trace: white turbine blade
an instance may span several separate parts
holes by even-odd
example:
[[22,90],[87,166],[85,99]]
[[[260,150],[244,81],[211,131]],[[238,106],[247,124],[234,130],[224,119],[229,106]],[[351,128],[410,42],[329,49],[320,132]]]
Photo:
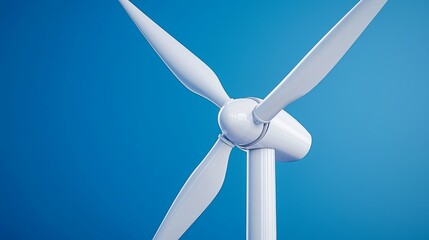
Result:
[[214,145],[207,155],[190,176],[180,191],[169,210],[155,235],[153,239],[160,240],[164,240],[179,239],[184,233],[210,204],[218,193],[224,181],[229,157],[231,151],[233,146],[221,137]]
[[339,61],[382,8],[388,0],[361,0],[348,14],[339,21],[281,82],[253,111],[254,116],[258,122],[268,122],[272,119],[287,105],[309,92],[324,78]]
[[229,101],[229,97],[226,93],[214,72],[204,63],[175,39],[160,27],[130,2],[127,0],[119,0],[121,4],[150,44],[164,62],[177,78],[191,91],[211,101],[219,107],[222,107],[225,102]]

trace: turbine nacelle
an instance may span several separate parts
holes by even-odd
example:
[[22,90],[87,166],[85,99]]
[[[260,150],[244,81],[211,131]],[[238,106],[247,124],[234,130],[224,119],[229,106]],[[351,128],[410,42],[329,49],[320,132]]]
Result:
[[228,102],[221,108],[218,118],[219,125],[225,137],[241,149],[246,150],[261,148],[271,148],[276,150],[276,160],[281,161],[293,161],[301,159],[307,154],[311,146],[312,140],[311,136],[307,130],[296,120],[293,117],[283,110],[274,117],[269,123],[257,124],[253,115],[253,111],[260,101],[260,99],[254,98],[246,98],[242,99],[235,99]]

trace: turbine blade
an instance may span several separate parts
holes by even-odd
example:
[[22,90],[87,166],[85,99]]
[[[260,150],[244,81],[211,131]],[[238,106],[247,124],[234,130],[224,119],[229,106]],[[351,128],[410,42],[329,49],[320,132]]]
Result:
[[154,237],[155,240],[164,240],[179,239],[184,233],[210,204],[218,193],[224,181],[229,157],[233,145],[220,137],[214,145],[207,155],[190,176],[182,188],[171,206]]
[[130,2],[127,0],[119,0],[121,4],[129,15],[138,28],[159,56],[178,79],[184,85],[193,92],[211,101],[219,107],[221,107],[230,99],[225,91],[216,75],[210,68],[191,52],[160,27]]
[[287,105],[306,94],[314,88],[332,69],[340,60],[382,8],[388,0],[362,0],[354,6],[354,8],[343,17],[296,66],[282,81],[275,89],[271,91],[261,103],[254,109],[253,114],[257,122],[268,122],[272,119]]

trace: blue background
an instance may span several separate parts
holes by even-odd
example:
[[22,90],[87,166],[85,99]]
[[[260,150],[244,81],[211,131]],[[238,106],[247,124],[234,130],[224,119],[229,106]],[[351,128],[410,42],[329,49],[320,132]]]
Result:
[[[146,42],[117,1],[68,1],[37,0],[33,1],[2,1],[0,11],[0,239],[150,239],[153,235],[183,183],[212,146],[219,132],[216,107],[204,99],[192,94],[176,80]],[[277,163],[278,239],[429,239],[429,112],[428,107],[429,1],[393,1],[389,3],[337,66],[315,90],[286,109],[313,134],[313,146],[307,157],[298,163]],[[251,96],[264,97],[357,1],[353,0],[317,0],[256,2],[241,0],[233,1],[221,0],[208,2],[196,0],[170,1],[152,1],[134,0],[135,4],[208,64],[217,74],[229,95],[235,98]],[[183,239],[245,239],[245,198],[246,170],[245,153],[235,149],[232,154],[224,186],[217,198],[186,233]]]

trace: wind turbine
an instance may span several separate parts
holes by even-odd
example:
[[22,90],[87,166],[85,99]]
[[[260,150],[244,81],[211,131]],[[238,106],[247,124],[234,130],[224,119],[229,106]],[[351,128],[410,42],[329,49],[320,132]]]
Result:
[[209,100],[220,108],[218,120],[222,133],[210,151],[193,172],[180,191],[155,234],[154,239],[179,239],[208,206],[219,192],[224,180],[230,153],[234,146],[247,152],[247,206],[246,233],[247,239],[262,239],[267,240],[276,239],[276,204],[275,181],[275,160],[288,162],[302,159],[309,151],[312,141],[311,136],[303,126],[282,108],[311,91],[333,68],[383,7],[387,0],[361,0],[337,23],[276,87],[263,100],[256,98],[231,99],[224,90],[216,75],[209,67],[127,0],[119,0],[126,11],[155,51],[182,84],[195,93]]

